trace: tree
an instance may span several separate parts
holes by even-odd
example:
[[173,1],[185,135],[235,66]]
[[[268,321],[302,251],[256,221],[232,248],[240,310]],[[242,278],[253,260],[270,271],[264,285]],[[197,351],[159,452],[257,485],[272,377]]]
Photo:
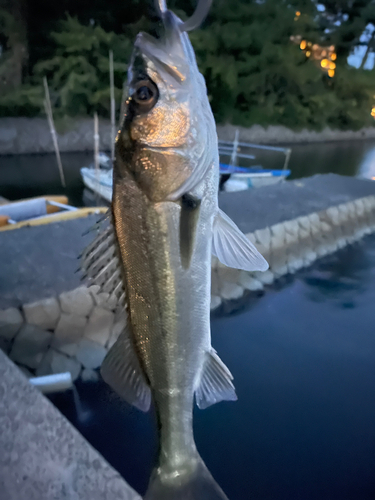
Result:
[[58,113],[73,116],[92,114],[96,111],[105,116],[109,116],[109,101],[110,97],[109,80],[109,49],[114,52],[115,97],[119,107],[122,94],[122,85],[127,69],[126,61],[130,58],[132,47],[130,37],[105,31],[98,25],[91,24],[87,26],[82,25],[76,18],[69,17],[60,23],[61,31],[52,33],[51,37],[56,44],[56,49],[52,58],[37,63],[34,68],[34,80],[41,79],[46,76],[52,90],[54,108]]
[[[337,55],[335,77],[331,79],[320,65],[320,61],[313,58],[313,52],[292,42],[298,37],[321,47],[332,42],[333,32],[326,33],[325,21],[328,14],[320,15],[313,0],[306,0],[215,0],[208,18],[201,29],[190,34],[200,68],[206,79],[210,101],[217,121],[249,126],[254,124],[269,125],[283,125],[293,128],[320,129],[328,125],[335,128],[357,128],[375,123],[370,115],[374,92],[374,72],[348,68],[345,55]],[[43,98],[40,92],[42,76],[48,76],[55,110],[60,115],[74,116],[92,114],[96,110],[103,116],[109,115],[109,92],[108,53],[110,48],[114,51],[116,99],[119,107],[127,67],[136,34],[141,30],[152,31],[157,25],[155,15],[147,21],[136,13],[136,7],[146,0],[129,0],[129,15],[125,23],[123,18],[113,21],[111,12],[102,21],[121,29],[121,33],[106,30],[89,15],[100,12],[104,0],[96,0],[81,18],[68,16],[50,36],[49,55],[35,64],[27,86],[18,93],[0,98],[0,116],[7,113],[32,115],[41,112],[36,103]],[[183,18],[194,9],[195,3],[191,0],[175,0],[179,12],[171,1],[170,7]],[[82,0],[77,0],[76,11]]]
[[26,5],[24,0],[0,0],[0,46],[1,50],[0,59],[0,87],[2,92],[19,87],[22,83],[23,75],[28,57],[26,18]]
[[239,0],[235,3],[230,4],[224,0],[218,0],[214,5],[205,29],[192,33],[191,37],[195,47],[198,60],[206,78],[214,112],[219,121],[228,121],[239,125],[266,124],[281,124],[293,128],[297,127],[322,128],[329,120],[329,114],[337,105],[331,83],[317,64],[307,58],[297,45],[290,43],[291,36],[301,34],[313,43],[323,43],[324,35],[316,22],[317,13],[315,5],[311,1],[299,2],[299,15],[296,16],[297,7],[292,3],[281,0],[265,0],[261,2]]
[[[356,46],[367,43],[361,41],[361,36],[364,32],[367,26],[371,23],[375,26],[375,0],[321,0],[321,4],[325,6],[325,11],[320,14],[320,19],[321,27],[325,30],[327,41],[335,45],[339,57],[347,58]],[[368,50],[372,50],[372,45],[370,45]]]

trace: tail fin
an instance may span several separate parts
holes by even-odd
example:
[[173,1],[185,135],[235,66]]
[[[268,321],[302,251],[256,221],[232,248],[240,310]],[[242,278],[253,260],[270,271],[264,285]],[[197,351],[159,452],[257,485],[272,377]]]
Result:
[[226,495],[215,481],[200,457],[199,456],[196,465],[190,473],[176,471],[171,473],[164,471],[162,467],[154,470],[151,477],[148,489],[143,500],[228,500]]

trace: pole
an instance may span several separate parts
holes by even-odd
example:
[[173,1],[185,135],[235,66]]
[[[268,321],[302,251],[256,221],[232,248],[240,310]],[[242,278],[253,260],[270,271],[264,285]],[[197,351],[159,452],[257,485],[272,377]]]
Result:
[[96,112],[95,111],[94,118],[94,159],[95,169],[97,173],[99,170],[99,131],[98,116]]
[[94,155],[95,175],[97,184],[97,188],[96,192],[97,196],[97,203],[99,200],[99,190],[100,182],[99,161],[99,128],[98,117],[97,112],[95,112],[94,117]]
[[63,187],[66,187],[65,177],[64,174],[61,159],[58,145],[57,136],[54,124],[53,116],[47,79],[45,76],[43,80],[45,92],[45,96],[44,105],[49,125],[55,151],[60,177],[61,183]]
[[116,132],[115,117],[115,108],[114,85],[114,77],[113,54],[112,49],[109,53],[109,61],[110,83],[110,91],[111,125],[111,157],[112,163],[114,162],[115,152],[115,136]]

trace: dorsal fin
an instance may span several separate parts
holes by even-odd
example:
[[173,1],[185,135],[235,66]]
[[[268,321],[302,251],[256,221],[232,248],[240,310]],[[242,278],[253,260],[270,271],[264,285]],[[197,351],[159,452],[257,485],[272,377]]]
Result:
[[120,253],[118,247],[115,233],[110,216],[104,223],[102,219],[94,227],[99,231],[95,238],[87,247],[83,252],[81,258],[81,267],[84,274],[83,278],[88,278],[89,283],[100,286],[100,291],[115,296],[119,303],[124,304],[125,292],[122,276]]

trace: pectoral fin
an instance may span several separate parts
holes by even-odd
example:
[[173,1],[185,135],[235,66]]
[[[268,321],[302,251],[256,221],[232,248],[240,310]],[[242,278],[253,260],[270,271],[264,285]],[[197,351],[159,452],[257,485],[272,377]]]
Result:
[[181,199],[180,226],[180,254],[182,266],[186,269],[189,267],[194,247],[197,224],[199,217],[199,211],[201,200],[189,194],[184,194]]
[[232,382],[233,378],[229,370],[219,357],[214,349],[210,349],[212,350],[206,354],[206,358],[201,377],[200,384],[195,393],[196,401],[197,404],[200,409],[205,409],[211,405],[224,400],[233,401],[237,400],[235,389]]
[[121,397],[130,404],[145,412],[149,410],[151,399],[151,391],[142,370],[129,334],[125,330],[119,337],[108,353],[103,362],[101,369],[101,374],[105,382]]
[[268,269],[268,264],[252,243],[246,237],[235,224],[222,210],[218,210],[213,226],[212,253],[217,256],[221,263],[229,267],[251,271],[264,271]]

